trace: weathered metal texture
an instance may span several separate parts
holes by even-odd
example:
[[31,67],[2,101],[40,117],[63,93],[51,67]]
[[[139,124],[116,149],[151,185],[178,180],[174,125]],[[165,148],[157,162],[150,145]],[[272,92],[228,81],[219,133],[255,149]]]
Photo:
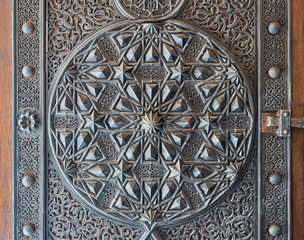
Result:
[[[287,73],[288,39],[288,1],[268,1],[258,5],[258,1],[186,1],[182,0],[162,1],[104,1],[100,0],[82,1],[28,1],[16,2],[15,61],[16,65],[15,84],[15,239],[115,239],[178,239],[182,238],[213,239],[262,239],[270,237],[289,239],[289,139],[260,133],[259,110],[274,111],[289,106]],[[280,47],[271,51],[271,41],[275,41]],[[278,7],[281,15],[272,12],[272,7]],[[261,92],[257,86],[264,86]]]
[[[260,107],[261,111],[277,112],[281,109],[290,109],[290,86],[291,80],[290,69],[290,7],[291,1],[280,0],[272,1],[265,0],[261,2],[261,33],[260,50],[261,68],[260,84],[262,91],[260,98]],[[291,212],[290,201],[290,181],[291,177],[290,168],[290,137],[280,137],[268,133],[260,135],[261,144],[260,149],[261,158],[260,165],[260,202],[261,224],[259,233],[261,238],[291,239],[290,222],[290,216]],[[268,181],[273,173],[278,174],[282,179],[277,186]]]
[[14,121],[13,125],[15,129],[14,134],[14,195],[14,239],[42,239],[44,236],[45,217],[43,213],[45,202],[45,195],[44,168],[45,164],[44,139],[45,133],[44,129],[45,121],[44,117],[45,107],[44,82],[45,78],[44,73],[44,55],[45,51],[42,45],[44,38],[44,17],[43,13],[45,8],[43,1],[35,0],[29,1],[15,1],[14,10],[14,34],[15,36],[13,45],[14,51],[14,80]]
[[262,133],[275,133],[277,136],[284,137],[290,136],[292,118],[291,117],[291,111],[289,110],[279,110],[278,112],[272,113],[262,113]]

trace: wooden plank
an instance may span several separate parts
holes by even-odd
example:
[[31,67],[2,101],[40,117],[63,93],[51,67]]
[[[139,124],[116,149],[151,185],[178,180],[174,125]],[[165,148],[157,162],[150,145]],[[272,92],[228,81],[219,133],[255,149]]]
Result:
[[0,154],[0,207],[0,214],[1,218],[0,225],[0,239],[12,239],[12,195],[13,191],[12,184],[12,77],[11,73],[12,53],[12,29],[11,25],[12,13],[12,1],[4,0],[0,0],[0,14],[1,18],[0,25],[1,32],[0,37],[0,101]]
[[[292,117],[304,117],[304,19],[303,15],[304,11],[304,0],[292,0],[293,7],[292,14],[292,62],[293,66],[292,73],[293,80],[292,85]],[[294,240],[304,239],[304,188],[304,129],[293,129],[292,132],[292,210],[292,235]]]

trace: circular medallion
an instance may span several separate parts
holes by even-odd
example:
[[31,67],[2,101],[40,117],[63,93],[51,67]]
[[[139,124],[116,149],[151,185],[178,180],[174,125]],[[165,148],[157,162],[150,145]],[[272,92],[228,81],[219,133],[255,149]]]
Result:
[[169,21],[159,24],[126,21],[95,32],[78,45],[65,61],[57,75],[53,88],[49,112],[49,135],[55,162],[62,174],[62,178],[83,202],[99,213],[127,223],[135,223],[149,225],[168,224],[202,214],[213,206],[231,190],[242,174],[245,165],[250,159],[250,151],[253,139],[253,104],[250,88],[240,67],[229,53],[207,34],[189,25],[176,21]]
[[174,17],[180,12],[185,5],[187,1],[183,0],[165,0],[167,1],[161,0],[114,0],[115,3],[120,12],[128,18],[133,19],[144,19],[155,20],[159,21]]

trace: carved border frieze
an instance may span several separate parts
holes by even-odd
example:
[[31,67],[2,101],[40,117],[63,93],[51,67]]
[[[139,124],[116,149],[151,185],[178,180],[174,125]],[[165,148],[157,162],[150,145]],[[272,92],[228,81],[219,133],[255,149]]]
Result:
[[[260,43],[261,45],[261,77],[260,85],[261,87],[261,110],[267,112],[275,112],[281,109],[290,109],[291,105],[290,98],[291,71],[290,64],[290,7],[291,1],[287,0],[265,0],[261,2],[261,35]],[[261,173],[260,190],[260,212],[261,216],[260,227],[261,231],[259,236],[263,239],[291,239],[291,230],[290,225],[291,221],[290,190],[291,189],[290,182],[291,177],[290,166],[290,137],[280,137],[269,134],[262,134],[260,149],[261,154],[260,169]]]
[[15,33],[14,46],[15,54],[14,61],[15,65],[14,78],[14,121],[13,125],[15,129],[14,134],[14,186],[15,203],[14,206],[14,239],[42,239],[44,236],[44,216],[42,212],[44,208],[44,195],[43,191],[44,187],[44,165],[42,162],[44,158],[43,118],[44,108],[43,79],[44,81],[42,56],[44,51],[41,46],[43,31],[43,20],[41,17],[41,13],[44,8],[42,1],[36,0],[28,0],[24,1],[15,1],[14,10],[15,20],[14,25]]

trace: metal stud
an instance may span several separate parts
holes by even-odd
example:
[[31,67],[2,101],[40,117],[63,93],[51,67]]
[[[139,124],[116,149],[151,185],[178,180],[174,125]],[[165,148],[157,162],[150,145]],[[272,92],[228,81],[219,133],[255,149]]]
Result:
[[23,176],[22,180],[22,184],[26,187],[31,187],[35,182],[35,177],[31,174],[27,174]]
[[281,30],[281,24],[279,22],[275,21],[271,22],[268,26],[268,29],[269,33],[273,35],[277,35]]
[[270,174],[268,179],[271,184],[274,185],[278,185],[282,182],[282,178],[280,174],[276,172]]
[[28,65],[26,66],[22,69],[22,73],[24,77],[29,78],[31,78],[35,73],[35,69],[32,67]]
[[276,79],[280,77],[281,73],[281,71],[279,67],[278,66],[274,66],[270,68],[269,68],[268,72],[268,76],[273,79]]
[[31,134],[33,132],[37,131],[40,125],[40,120],[39,115],[35,112],[34,112],[29,109],[26,109],[18,115],[18,119],[17,121],[19,128],[19,130],[23,133],[27,134]]
[[28,237],[32,237],[34,234],[36,230],[36,228],[34,224],[32,223],[27,223],[23,226],[22,230],[23,234]]
[[278,237],[281,233],[281,227],[277,224],[271,224],[269,227],[268,231],[270,235],[274,237]]
[[22,27],[22,31],[25,32],[23,33],[29,35],[33,33],[35,29],[35,27],[33,23],[29,21],[28,21],[24,23]]

